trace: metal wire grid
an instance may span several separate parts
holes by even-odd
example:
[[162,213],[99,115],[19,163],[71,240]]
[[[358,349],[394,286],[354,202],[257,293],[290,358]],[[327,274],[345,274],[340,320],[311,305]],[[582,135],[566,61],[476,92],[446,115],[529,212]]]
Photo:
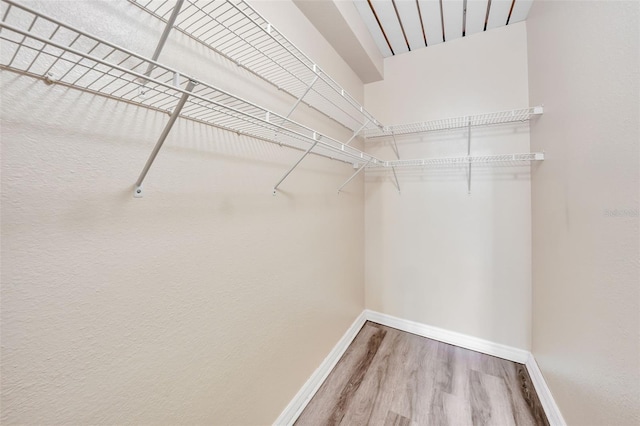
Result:
[[[97,94],[158,110],[167,111],[174,107],[185,92],[186,83],[192,79],[158,63],[66,25],[10,0],[1,0],[0,11],[2,18],[0,34],[0,67],[7,69]],[[369,162],[376,164],[382,161],[276,114],[207,84],[199,82],[190,94],[189,100],[182,111],[181,116],[240,134],[249,136],[301,150],[305,150],[318,141],[312,153],[349,163]]]
[[[10,0],[0,0],[0,47],[0,64],[2,68],[40,78],[100,95],[161,111],[170,111],[185,93],[191,95],[180,116],[240,134],[302,150],[308,149],[315,143],[312,153],[349,163],[366,164],[366,168],[379,167],[407,167],[480,163],[537,161],[545,159],[543,153],[531,153],[387,161],[371,156],[249,102],[201,82],[189,93],[185,88],[190,78],[162,65],[47,17]],[[495,124],[507,121],[504,112],[477,117],[494,117],[490,123],[477,119],[471,123]],[[523,114],[509,112],[511,117],[528,117]],[[523,110],[533,114],[534,108]],[[518,121],[510,117],[509,121]]]
[[383,129],[369,129],[365,131],[365,137],[370,138],[385,137],[406,134],[464,128],[469,126],[470,123],[472,127],[527,121],[533,116],[541,113],[541,107],[527,108],[476,115],[442,119],[430,121],[397,125],[384,127]]
[[496,155],[474,156],[444,157],[439,158],[400,160],[388,161],[384,163],[384,167],[418,167],[429,166],[452,165],[464,165],[482,163],[510,163],[536,161],[544,159],[544,153],[518,153],[516,154],[502,154]]
[[[351,130],[372,129],[379,127],[379,122],[372,116],[339,85],[258,13],[242,0],[186,0],[175,22],[175,28],[192,38],[211,48],[233,62],[274,85],[297,99],[302,97],[304,103],[318,110]],[[175,0],[129,0],[134,4],[165,22],[169,19],[175,5]]]

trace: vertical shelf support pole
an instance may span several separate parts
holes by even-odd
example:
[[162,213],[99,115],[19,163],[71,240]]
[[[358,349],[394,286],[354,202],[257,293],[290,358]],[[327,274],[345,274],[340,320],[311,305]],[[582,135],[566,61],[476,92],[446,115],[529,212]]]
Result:
[[305,152],[291,168],[286,172],[273,188],[273,195],[276,195],[277,190],[279,186],[289,175],[302,161],[312,150],[318,143],[319,139],[316,133],[314,131],[313,136],[314,142]]
[[472,193],[471,192],[471,180],[472,166],[470,154],[471,152],[471,117],[469,117],[468,122],[468,142],[467,146],[468,168],[468,194]]
[[197,83],[191,80],[188,83],[185,91],[173,111],[169,120],[166,125],[157,142],[144,167],[135,184],[134,195],[135,198],[142,198],[143,194],[143,190],[142,185],[145,178],[154,161],[173,126],[186,102],[191,92]]
[[342,189],[356,177],[361,171],[365,169],[366,166],[370,163],[371,159],[370,159],[360,167],[358,169],[348,180],[341,185],[337,192],[340,193]]
[[367,118],[364,123],[359,129],[355,131],[351,137],[344,145],[349,145],[362,130],[369,124],[370,120],[370,119]]
[[[167,22],[162,34],[151,59],[156,62],[163,49],[169,34],[173,26],[183,4],[185,0],[177,0],[176,4],[173,9],[170,17]],[[146,72],[143,74],[148,77],[156,66],[150,63],[149,63]],[[147,80],[142,82],[143,85],[147,83]]]
[[395,166],[391,166],[394,178],[395,178],[396,185],[399,195],[401,192],[395,168]]

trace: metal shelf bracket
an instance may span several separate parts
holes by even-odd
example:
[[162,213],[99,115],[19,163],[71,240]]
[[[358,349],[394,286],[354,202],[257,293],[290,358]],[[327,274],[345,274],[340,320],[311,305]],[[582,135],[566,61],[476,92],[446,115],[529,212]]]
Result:
[[273,188],[273,195],[276,195],[277,190],[280,185],[289,175],[302,161],[313,149],[317,145],[320,140],[317,134],[314,131],[313,136],[314,142],[304,153],[297,161],[282,177],[276,184]]
[[393,147],[394,151],[398,160],[400,160],[400,157],[398,148],[397,143],[395,137],[395,135],[392,131],[391,135],[392,137]]
[[391,167],[395,181],[397,190],[398,190],[398,194],[402,194],[401,193],[399,182],[397,176],[396,171],[394,166],[391,166]]
[[[166,24],[152,57],[152,61],[157,61],[163,49],[169,34],[174,25],[184,1],[185,0],[177,0],[176,4],[173,9],[171,15]],[[148,77],[156,66],[152,63],[149,63],[144,75]],[[147,80],[142,80],[141,83],[144,86],[147,82]]]
[[362,164],[355,173],[353,173],[351,177],[340,186],[337,191],[338,193],[339,194],[345,186],[351,182],[361,171],[365,169],[365,167],[369,164],[371,160],[366,161],[368,162]]
[[290,116],[297,107],[302,101],[303,99],[309,92],[318,79],[320,77],[316,74],[312,81],[308,85],[305,91],[299,96],[294,104],[286,115],[285,118],[289,118]]
[[135,184],[134,195],[135,198],[142,198],[144,193],[142,185],[145,178],[155,159],[163,145],[175,122],[179,116],[182,109],[187,101],[191,92],[197,83],[191,79],[187,85],[185,91],[173,111],[168,121],[144,167]]
[[350,138],[345,144],[345,145],[349,145],[362,130],[370,123],[370,119],[367,118],[364,123],[358,130],[354,131],[353,135]]

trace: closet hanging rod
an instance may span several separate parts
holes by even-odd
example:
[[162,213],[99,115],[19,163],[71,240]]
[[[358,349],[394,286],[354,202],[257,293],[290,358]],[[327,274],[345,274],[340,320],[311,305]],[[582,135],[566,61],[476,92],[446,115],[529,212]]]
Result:
[[[332,118],[353,131],[369,120],[371,128],[381,127],[380,123],[334,80],[254,9],[244,1],[236,1],[200,2],[187,0],[174,27],[179,31],[296,98],[296,104],[302,102]],[[171,0],[166,0],[160,3],[152,1],[128,0],[133,4],[166,23],[174,5]],[[314,79],[319,77],[319,82],[309,89]]]

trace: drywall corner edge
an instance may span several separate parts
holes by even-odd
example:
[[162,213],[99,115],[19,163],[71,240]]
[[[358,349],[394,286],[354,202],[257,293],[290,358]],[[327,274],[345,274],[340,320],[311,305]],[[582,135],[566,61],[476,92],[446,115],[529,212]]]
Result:
[[287,426],[292,425],[318,390],[329,374],[333,369],[365,323],[367,321],[366,316],[366,311],[363,311],[354,321],[324,360],[309,378],[282,412],[272,425],[277,426]]
[[532,353],[530,353],[525,365],[548,420],[551,426],[566,426],[566,423],[557,405],[537,363]]

